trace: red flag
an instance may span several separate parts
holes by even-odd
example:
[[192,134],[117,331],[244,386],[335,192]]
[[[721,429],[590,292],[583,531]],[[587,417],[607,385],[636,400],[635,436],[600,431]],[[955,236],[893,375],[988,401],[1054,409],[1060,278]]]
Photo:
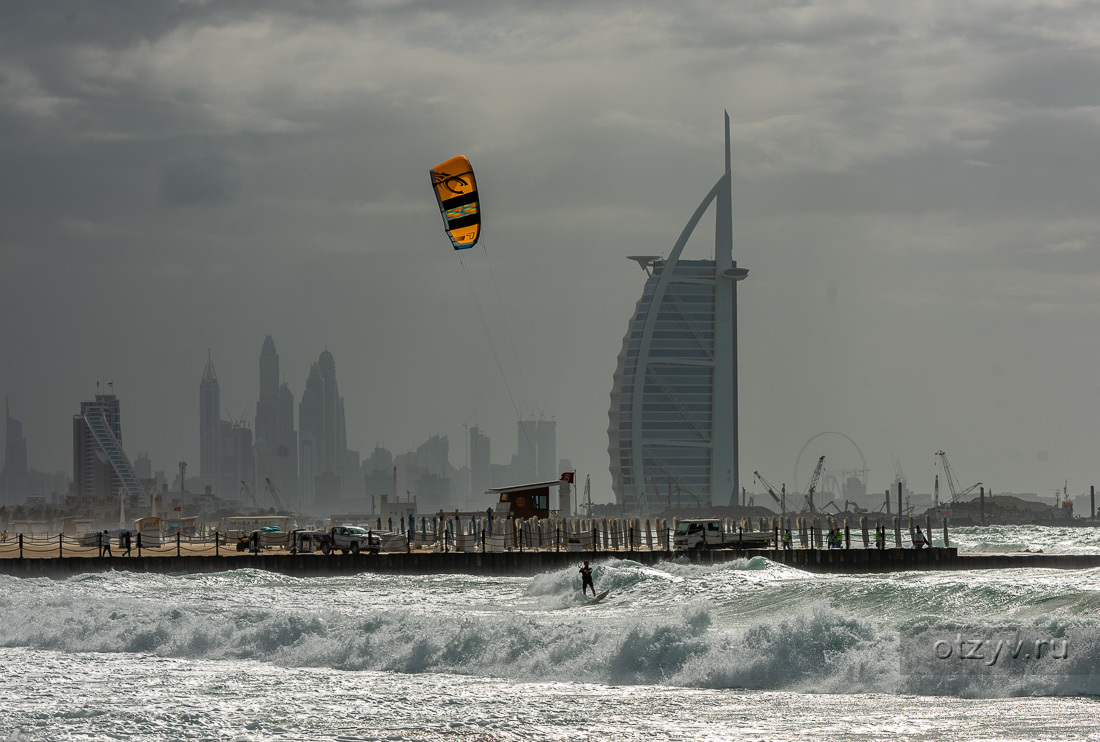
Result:
[[575,482],[575,472],[565,472],[561,474],[560,480],[572,484]]

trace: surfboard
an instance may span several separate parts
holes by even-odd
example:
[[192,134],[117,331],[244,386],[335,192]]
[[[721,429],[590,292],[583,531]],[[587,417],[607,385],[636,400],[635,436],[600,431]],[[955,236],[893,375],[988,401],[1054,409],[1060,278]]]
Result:
[[605,599],[609,593],[609,589],[603,591],[593,598],[590,599],[592,603],[598,603]]

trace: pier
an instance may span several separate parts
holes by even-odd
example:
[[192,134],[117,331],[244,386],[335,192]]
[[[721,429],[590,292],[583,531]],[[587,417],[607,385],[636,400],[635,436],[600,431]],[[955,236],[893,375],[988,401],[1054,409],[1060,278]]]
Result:
[[435,553],[426,551],[350,555],[295,554],[273,551],[256,554],[243,554],[122,557],[77,556],[0,559],[0,574],[27,578],[44,577],[62,579],[79,574],[110,571],[168,574],[214,573],[240,569],[257,569],[291,576],[312,577],[368,573],[525,575],[575,567],[585,559],[596,562],[617,559],[653,565],[672,560],[710,566],[759,557],[812,573],[842,573],[853,574],[909,571],[970,570],[1020,568],[1082,569],[1100,567],[1100,555],[1011,553],[995,554],[959,554],[955,547],[933,547],[925,549],[817,549],[813,548],[744,550],[720,549],[685,552],[671,552],[655,550],[581,552],[553,551],[457,552]]

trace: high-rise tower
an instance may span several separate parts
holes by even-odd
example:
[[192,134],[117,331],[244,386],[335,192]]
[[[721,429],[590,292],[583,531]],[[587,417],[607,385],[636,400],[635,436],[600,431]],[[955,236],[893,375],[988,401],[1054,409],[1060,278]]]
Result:
[[5,443],[5,456],[3,468],[3,474],[7,477],[15,479],[25,478],[28,473],[27,450],[26,441],[23,436],[22,422],[11,417],[7,399],[5,399],[6,430]]
[[122,491],[132,505],[149,505],[148,499],[122,446],[120,400],[113,394],[96,394],[94,401],[81,402],[81,413],[73,417],[73,458],[74,492],[78,498],[112,501]]
[[[609,444],[610,470],[617,502],[634,511],[647,509],[646,493],[676,487],[700,504],[735,502],[738,485],[738,425],[736,283],[747,276],[748,270],[738,267],[733,258],[729,114],[725,118],[725,169],[687,223],[666,260],[655,256],[631,256],[647,273],[647,279],[624,339],[614,376],[609,415]],[[713,260],[680,260],[681,254],[694,229],[712,202],[715,208],[715,247]]]
[[199,427],[200,459],[199,463],[200,481],[204,489],[209,485],[216,494],[228,498],[235,494],[236,487],[233,492],[218,492],[221,482],[221,460],[220,389],[211,358],[208,353],[208,359],[199,388]]
[[297,502],[297,479],[298,461],[297,438],[294,426],[293,395],[285,383],[280,386],[279,359],[272,336],[268,334],[264,340],[259,360],[260,392],[256,407],[255,429],[256,481],[253,486],[258,493],[264,490],[264,478],[270,478],[285,502]]
[[303,499],[310,502],[319,510],[335,507],[342,496],[362,492],[358,478],[349,473],[343,398],[339,395],[333,355],[326,348],[312,367],[299,408],[299,478]]

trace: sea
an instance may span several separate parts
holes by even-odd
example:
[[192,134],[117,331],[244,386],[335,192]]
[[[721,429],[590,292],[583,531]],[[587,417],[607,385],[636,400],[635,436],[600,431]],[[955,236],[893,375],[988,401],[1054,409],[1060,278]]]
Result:
[[[600,604],[581,595],[579,575],[574,567],[527,576],[370,574],[299,578],[246,569],[220,574],[149,575],[117,571],[55,580],[0,577],[0,740],[677,740],[1100,740],[1100,570],[999,570],[846,575],[809,574],[759,557],[716,566],[697,566],[676,558],[651,566],[603,556],[593,561],[596,586],[611,592]],[[951,537],[963,550],[1097,553],[1100,542],[1094,529],[1017,526],[957,530]]]

